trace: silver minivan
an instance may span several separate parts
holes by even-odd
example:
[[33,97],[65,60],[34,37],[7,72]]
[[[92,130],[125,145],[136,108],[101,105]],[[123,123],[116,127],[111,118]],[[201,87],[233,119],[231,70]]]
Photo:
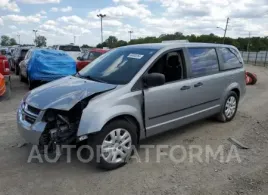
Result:
[[125,164],[127,159],[133,151],[133,146],[137,146],[140,140],[168,130],[177,128],[188,123],[208,117],[214,116],[223,122],[231,121],[235,116],[238,104],[246,92],[245,76],[243,61],[239,52],[235,47],[228,45],[197,43],[163,43],[159,44],[149,44],[133,45],[114,49],[101,56],[75,75],[66,77],[47,84],[33,90],[24,96],[17,113],[18,130],[27,142],[38,145],[41,151],[47,146],[52,152],[56,145],[66,145],[83,141],[94,148],[99,156],[98,166],[108,169],[113,169]]

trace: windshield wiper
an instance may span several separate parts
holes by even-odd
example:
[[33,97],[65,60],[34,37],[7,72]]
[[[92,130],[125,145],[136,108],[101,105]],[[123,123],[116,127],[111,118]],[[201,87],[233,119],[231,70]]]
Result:
[[105,81],[92,77],[88,75],[87,76],[81,75],[78,71],[76,75],[77,77],[78,75],[78,77],[90,80],[99,82],[103,83],[107,83]]

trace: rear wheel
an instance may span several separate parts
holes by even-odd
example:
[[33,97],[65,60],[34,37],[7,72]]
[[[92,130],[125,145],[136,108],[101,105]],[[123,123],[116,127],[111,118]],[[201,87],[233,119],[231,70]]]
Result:
[[218,120],[222,122],[226,122],[230,121],[234,118],[237,111],[238,103],[239,99],[237,95],[234,91],[230,91],[227,96],[225,100],[225,102],[221,110],[221,111],[218,115]]
[[95,161],[99,167],[105,169],[110,170],[115,169],[126,164],[133,151],[133,146],[137,146],[137,127],[127,121],[119,119],[121,120],[116,120],[111,122],[104,126],[102,130],[96,135],[89,140],[89,145],[93,146],[94,153],[94,157]]

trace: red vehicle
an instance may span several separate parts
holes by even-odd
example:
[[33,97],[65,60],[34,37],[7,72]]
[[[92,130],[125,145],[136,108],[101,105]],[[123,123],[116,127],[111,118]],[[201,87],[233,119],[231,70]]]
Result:
[[80,71],[82,69],[94,60],[100,56],[110,50],[104,49],[99,49],[95,48],[97,49],[92,49],[84,54],[82,57],[78,57],[77,60],[80,60],[76,62],[77,66],[77,71]]
[[2,74],[5,78],[6,82],[10,81],[10,69],[7,57],[3,55],[0,54],[0,74]]
[[6,88],[7,90],[6,85],[8,83],[10,83],[10,70],[8,60],[5,56],[0,54],[0,96],[3,96],[6,92]]
[[5,80],[3,75],[1,73],[0,76],[0,96],[3,96],[6,91]]

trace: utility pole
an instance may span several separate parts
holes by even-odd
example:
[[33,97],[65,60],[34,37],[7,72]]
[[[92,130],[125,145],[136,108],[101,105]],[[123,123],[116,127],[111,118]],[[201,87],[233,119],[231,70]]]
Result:
[[249,32],[248,42],[247,47],[247,52],[249,52],[250,42],[251,33]]
[[18,34],[17,36],[18,38],[18,42],[20,46],[20,34]]
[[[35,34],[35,40],[36,40],[37,35],[36,37],[36,35],[38,31],[39,30],[33,30],[33,31]],[[35,45],[36,47],[36,42]],[[35,42],[35,41],[34,41],[34,42]]]
[[130,36],[130,42],[131,40],[131,33],[132,35],[133,31],[128,31],[128,32]]
[[223,44],[224,44],[227,30],[228,29],[229,17],[227,19],[226,26],[224,32]]
[[74,36],[74,45],[76,42],[76,36]]
[[103,18],[107,17],[106,16],[105,14],[98,14],[97,17],[99,17],[101,20],[101,43],[103,43],[103,26],[102,22]]

